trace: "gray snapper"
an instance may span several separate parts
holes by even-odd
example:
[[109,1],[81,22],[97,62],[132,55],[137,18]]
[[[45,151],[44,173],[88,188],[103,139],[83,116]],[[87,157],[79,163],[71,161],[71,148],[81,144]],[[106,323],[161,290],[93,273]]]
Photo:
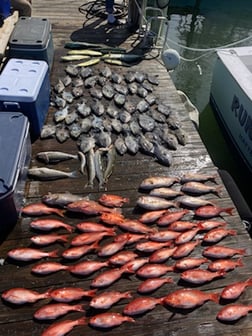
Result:
[[66,172],[59,170],[49,168],[45,167],[40,167],[42,168],[31,168],[28,170],[28,174],[30,178],[33,178],[41,180],[48,180],[46,181],[59,179],[66,178],[75,178],[79,177],[78,174],[78,172],[74,171],[70,172]]
[[78,159],[78,155],[73,154],[59,151],[43,151],[45,152],[40,152],[36,154],[36,158],[41,161],[42,161],[47,164],[52,163],[56,163],[67,160],[74,159]]

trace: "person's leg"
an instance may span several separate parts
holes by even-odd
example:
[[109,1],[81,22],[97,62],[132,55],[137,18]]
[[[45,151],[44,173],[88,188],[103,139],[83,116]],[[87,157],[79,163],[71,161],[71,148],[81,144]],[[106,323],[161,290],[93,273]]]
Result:
[[109,14],[113,14],[114,8],[114,0],[106,0],[106,12]]
[[114,0],[106,0],[106,11],[108,15],[107,19],[108,21],[108,23],[112,24],[116,22],[116,19],[113,14],[114,10]]
[[19,12],[19,16],[31,16],[32,11],[31,0],[27,1],[28,0],[11,0],[11,5],[13,8],[13,9],[18,11]]

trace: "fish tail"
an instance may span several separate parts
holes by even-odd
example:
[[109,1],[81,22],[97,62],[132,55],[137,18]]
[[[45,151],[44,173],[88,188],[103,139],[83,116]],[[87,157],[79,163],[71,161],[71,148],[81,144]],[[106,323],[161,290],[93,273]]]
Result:
[[88,292],[88,296],[93,297],[97,294],[97,289],[93,289],[89,291]]
[[86,317],[82,317],[76,320],[76,325],[86,325],[87,323]]
[[215,174],[211,177],[210,178],[209,180],[215,183],[217,183],[216,180],[218,178],[218,174],[217,173]]
[[106,187],[105,183],[103,182],[105,181],[100,181],[98,187],[100,192],[102,190],[107,190]]
[[252,286],[252,278],[250,278],[245,281],[245,282],[247,285],[248,286]]
[[109,228],[107,231],[109,235],[114,236],[116,236],[115,228]]
[[124,293],[124,298],[132,298],[132,296],[131,291],[128,291]]
[[156,302],[158,303],[156,304],[163,305],[164,303],[164,301],[165,297],[160,297],[162,298],[158,298]]
[[237,231],[235,230],[229,230],[229,234],[235,236],[233,235],[237,235]]
[[55,211],[56,215],[57,213],[60,217],[64,217],[65,210],[57,209]]
[[100,242],[96,241],[95,242],[92,246],[93,249],[98,250],[99,250],[100,246],[99,247],[99,243]]
[[68,240],[68,235],[63,235],[62,237],[61,235],[61,239],[63,242],[67,242]]
[[48,253],[48,255],[49,257],[54,258],[58,258],[59,256],[58,252],[60,252],[58,250],[54,250]]
[[73,227],[70,225],[66,224],[65,227],[67,231],[72,233],[74,231],[74,227]]
[[52,289],[48,289],[44,294],[45,299],[46,298],[50,298],[51,296],[51,292],[55,289],[50,288]]
[[214,191],[215,195],[216,194],[219,198],[222,191],[222,186],[220,185],[221,186],[217,186]]
[[240,254],[245,255],[246,253],[246,249],[239,249],[236,251]]
[[89,187],[89,188],[93,189],[94,187],[94,182],[92,181],[87,181],[89,182],[85,184],[85,188]]
[[82,304],[78,304],[74,306],[74,309],[77,311],[84,312],[85,310],[84,311],[84,306]]
[[128,265],[125,265],[121,267],[122,271],[125,272],[132,273],[132,274],[136,272],[133,270],[133,266],[131,265],[132,266]]
[[216,303],[219,303],[220,294],[218,293],[211,293],[209,297],[210,300]]
[[109,211],[112,213],[118,213],[116,214],[120,213],[118,214],[122,213],[122,210],[120,208],[114,208]]
[[168,277],[167,279],[166,277],[166,283],[174,283],[174,280],[173,279]]
[[[242,260],[242,258],[239,258],[237,262],[237,265],[242,267],[243,265],[244,267],[244,264]],[[251,281],[251,283],[252,283],[252,282]]]
[[200,221],[202,222],[199,222],[197,226],[199,229],[199,230],[203,230],[204,231],[205,230],[204,225],[203,226],[204,221]]
[[218,276],[222,277],[226,275],[226,271],[222,270],[221,269],[218,273]]
[[72,171],[69,175],[70,178],[78,178],[79,176],[79,172],[77,171]]
[[233,212],[234,208],[232,207],[228,208],[227,207],[224,211],[230,215],[233,215]]

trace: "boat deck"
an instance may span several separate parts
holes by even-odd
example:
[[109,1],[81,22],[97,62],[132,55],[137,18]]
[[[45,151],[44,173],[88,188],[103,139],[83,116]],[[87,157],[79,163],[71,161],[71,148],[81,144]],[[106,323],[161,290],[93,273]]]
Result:
[[[100,190],[96,180],[93,188],[86,187],[88,178],[86,173],[75,179],[65,179],[50,181],[27,180],[26,187],[25,204],[40,202],[42,196],[50,192],[55,193],[68,192],[83,196],[87,196],[96,201],[104,192],[129,198],[130,202],[122,207],[122,213],[127,218],[137,219],[141,212],[136,206],[137,198],[143,194],[138,188],[144,178],[151,176],[181,176],[189,172],[195,172],[205,174],[217,174],[216,182],[223,186],[220,197],[209,193],[203,197],[212,201],[222,208],[233,207],[233,204],[202,142],[198,133],[178,95],[171,79],[159,60],[153,56],[156,52],[147,53],[154,58],[145,60],[129,68],[110,65],[116,73],[124,74],[129,70],[152,74],[158,77],[159,85],[155,87],[155,93],[162,103],[168,104],[188,137],[186,146],[179,145],[177,150],[172,152],[173,162],[170,167],[162,165],[153,157],[139,153],[135,155],[127,154],[121,156],[117,154],[114,168],[107,185],[107,190]],[[135,317],[135,323],[125,323],[118,327],[106,330],[91,327],[88,325],[75,327],[68,335],[98,335],[107,334],[111,335],[158,336],[172,335],[181,336],[219,335],[240,336],[250,335],[252,331],[252,317],[248,316],[235,323],[225,324],[217,321],[216,315],[223,305],[212,302],[208,302],[190,311],[174,310],[159,304],[151,311]],[[118,46],[138,52],[142,43],[137,34],[130,34],[126,28],[122,27],[109,28],[103,18],[97,17],[88,18],[78,10],[78,6],[84,5],[82,1],[68,1],[63,5],[61,1],[33,0],[33,15],[48,18],[52,24],[52,29],[55,52],[53,69],[51,75],[52,86],[64,75],[65,63],[60,62],[60,56],[67,54],[63,44],[71,39],[95,43],[105,43],[111,46]],[[75,276],[66,270],[43,276],[37,276],[31,273],[31,267],[41,262],[17,262],[7,257],[8,250],[19,247],[34,247],[29,239],[37,233],[28,226],[34,217],[22,217],[0,246],[0,256],[2,263],[0,270],[0,292],[16,287],[22,287],[36,290],[41,293],[51,289],[69,286],[90,289],[91,281],[100,271],[88,276]],[[232,216],[224,213],[218,219],[227,221],[228,227],[237,230],[237,235],[226,237],[220,244],[235,248],[246,249],[246,254],[242,256],[243,267],[238,267],[224,276],[200,286],[193,286],[179,281],[179,272],[170,272],[165,275],[171,277],[175,283],[165,285],[149,295],[158,298],[166,295],[176,289],[194,287],[207,292],[220,292],[226,285],[238,281],[245,281],[252,276],[251,266],[252,258],[251,240],[235,209]],[[44,299],[35,303],[17,306],[0,301],[0,317],[1,335],[21,335],[38,336],[50,325],[53,321],[39,321],[32,318],[35,311],[50,301],[50,299]],[[57,150],[75,154],[79,151],[75,140],[69,139],[61,144],[54,138],[50,139],[37,139],[32,145],[32,154],[31,167],[42,166],[36,159],[36,154],[42,151]],[[111,290],[130,291],[133,297],[138,297],[137,288],[142,280],[134,274],[124,274],[119,280],[107,288],[99,289],[98,293]],[[63,221],[74,226],[81,221],[99,221],[99,217],[66,212]],[[80,169],[80,161],[70,160],[49,167],[71,172]],[[60,255],[70,244],[70,239],[77,235],[77,230],[70,235],[67,244],[56,243],[40,249],[50,251],[57,249]],[[98,260],[96,253],[90,253],[75,261],[68,261],[63,258],[54,259],[66,265],[71,265],[86,259]],[[88,297],[76,302],[84,305],[87,318],[104,311],[90,309]],[[237,301],[246,304],[251,304],[252,287],[248,287]],[[123,299],[108,310],[122,313],[129,299]],[[56,320],[80,318],[84,313],[72,312]],[[202,243],[193,251],[192,256],[201,256],[205,247]],[[46,123],[53,123],[54,108],[50,107]],[[189,213],[184,219],[196,221],[193,214]],[[98,72],[104,64],[100,63],[93,68]],[[104,238],[99,245],[104,245],[111,238]],[[58,229],[58,234],[66,234],[65,229]],[[174,259],[166,261],[168,265],[173,265]],[[50,215],[45,218],[60,218],[55,215]],[[128,249],[134,250],[134,245],[129,245]],[[88,91],[83,95],[88,98]],[[210,185],[216,185],[211,182],[206,183]],[[174,188],[180,188],[177,183]],[[118,234],[122,231],[118,229]]]

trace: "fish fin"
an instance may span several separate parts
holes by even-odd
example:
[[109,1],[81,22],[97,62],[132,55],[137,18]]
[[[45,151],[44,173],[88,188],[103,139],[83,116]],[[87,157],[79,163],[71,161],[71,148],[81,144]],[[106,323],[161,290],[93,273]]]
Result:
[[100,181],[99,184],[98,189],[99,187],[99,191],[103,190],[107,190],[107,188],[104,181]]
[[218,174],[217,173],[213,175],[209,180],[213,182],[217,183],[216,180],[218,178]]
[[113,213],[116,213],[121,214],[122,213],[122,209],[120,208],[114,208],[110,211]]
[[133,270],[133,266],[127,265],[128,264],[124,265],[120,268],[124,271],[122,272],[125,272],[132,273],[132,274],[136,272]]
[[69,242],[68,241],[69,236],[68,235],[64,235],[60,237],[62,238],[60,239],[64,242],[63,243]]
[[222,186],[220,185],[221,186],[217,186],[214,192],[218,197],[221,197],[221,195],[220,195],[222,191]]
[[245,255],[246,253],[246,249],[238,249],[238,250],[240,254]]
[[91,246],[97,251],[100,249],[99,241],[97,241]]
[[73,226],[66,224],[66,226],[64,226],[67,231],[71,233],[73,232],[75,228]]
[[117,234],[114,227],[110,229],[109,228],[108,233],[112,235],[110,236],[116,236]]
[[245,281],[245,282],[248,286],[252,285],[252,278],[250,278]]
[[94,187],[94,183],[93,182],[89,182],[85,184],[85,188],[89,187],[89,188],[93,189]]
[[97,293],[97,289],[93,289],[88,291],[88,296],[93,297],[95,297]]
[[77,311],[84,312],[85,311],[84,306],[83,304],[77,304],[75,307]]
[[44,294],[45,294],[45,298],[50,298],[51,296],[51,292],[55,290],[52,288],[48,289]]
[[239,258],[237,262],[238,266],[242,266],[240,267],[244,266],[244,264],[242,260],[242,258]]
[[60,252],[58,250],[54,250],[48,253],[48,255],[49,257],[54,258],[58,258],[59,256],[58,252]]
[[56,213],[61,217],[64,217],[65,211],[66,210],[57,209]]
[[211,293],[210,296],[210,300],[216,303],[219,303],[220,295],[219,293]]
[[128,291],[124,293],[124,298],[132,298],[133,297],[131,291]]

